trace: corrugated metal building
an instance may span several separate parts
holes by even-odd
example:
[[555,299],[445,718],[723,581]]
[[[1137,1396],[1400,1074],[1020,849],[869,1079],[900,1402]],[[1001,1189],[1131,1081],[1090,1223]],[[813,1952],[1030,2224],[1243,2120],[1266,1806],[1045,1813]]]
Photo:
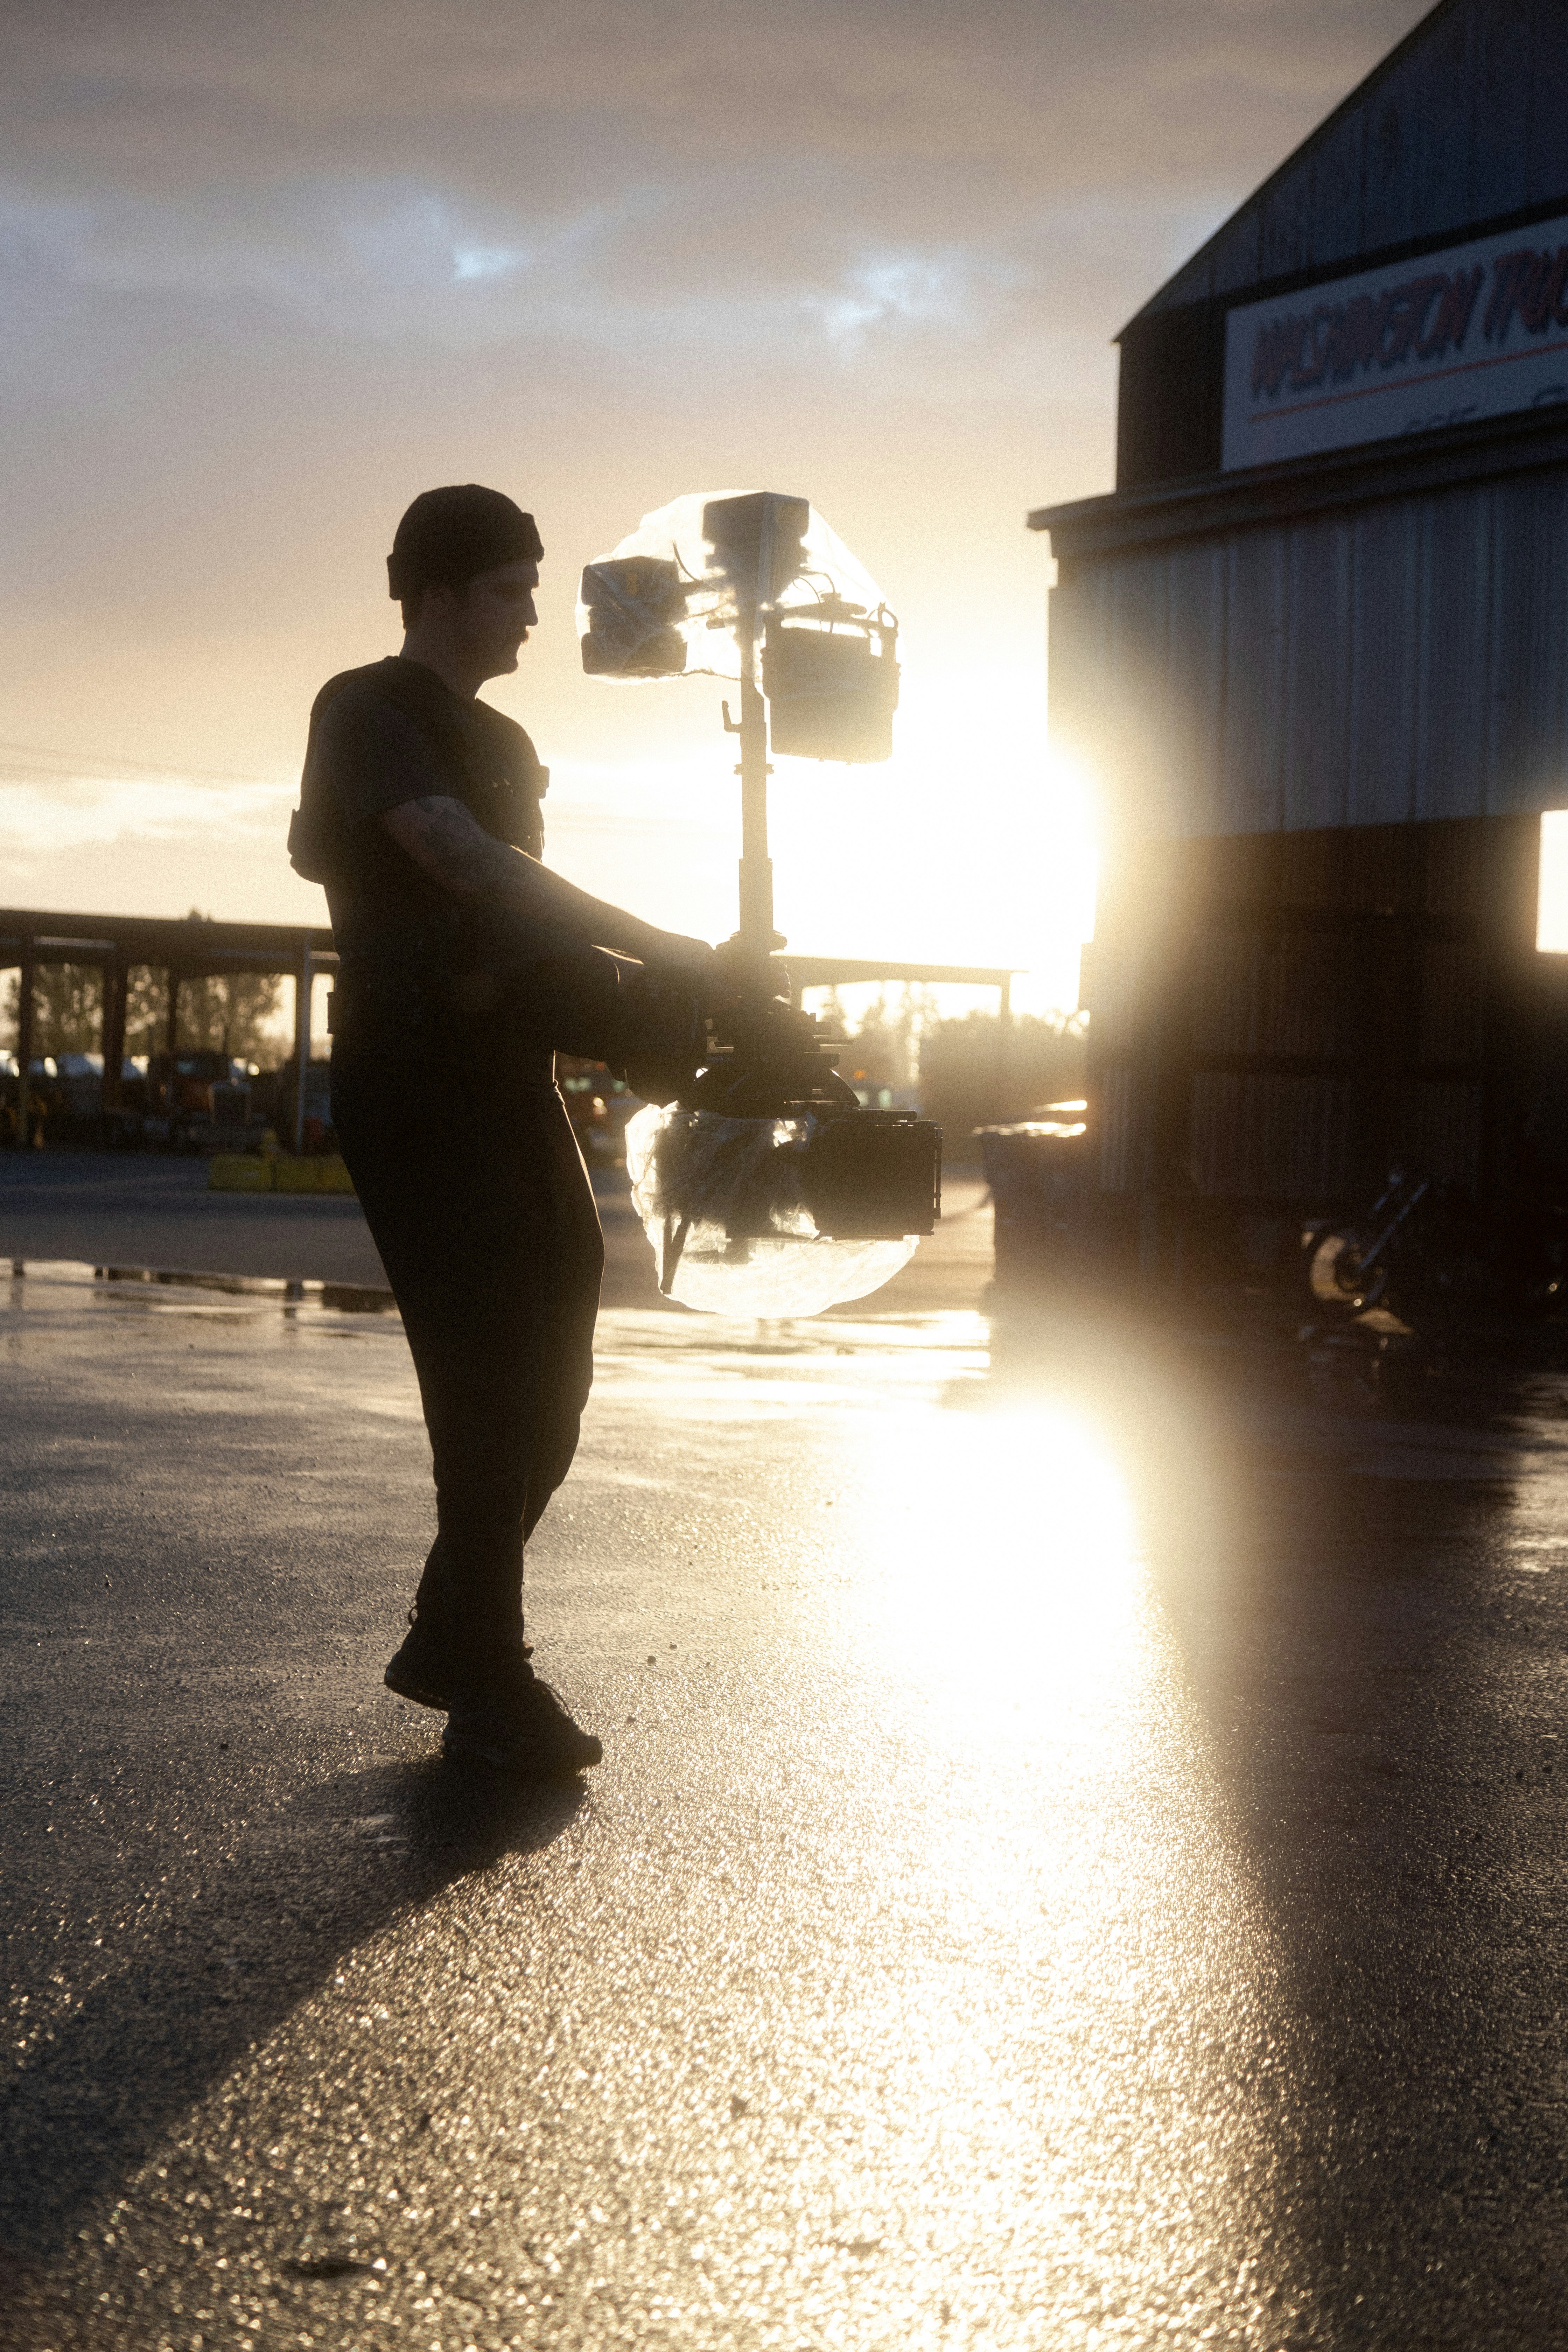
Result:
[[1568,0],[1445,0],[1122,331],[1116,492],[1030,516],[1058,559],[1050,621],[1051,736],[1098,785],[1108,842],[1095,943],[1086,958],[1101,1187],[1137,1212],[1146,1263],[1209,1237],[1267,1256],[1306,1210],[1353,1203],[1395,1161],[1461,1181],[1497,1202],[1542,1155],[1568,1162],[1568,1000],[1562,958],[1535,952],[1540,812],[1568,805]]

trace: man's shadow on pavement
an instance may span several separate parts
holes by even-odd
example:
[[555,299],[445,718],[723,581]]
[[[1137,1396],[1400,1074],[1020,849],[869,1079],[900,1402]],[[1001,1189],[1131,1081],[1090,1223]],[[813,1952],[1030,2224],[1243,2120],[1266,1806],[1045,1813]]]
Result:
[[418,1911],[454,1884],[514,1856],[540,1853],[562,1837],[586,1801],[582,1781],[525,1785],[431,1759],[389,1761],[301,1790],[268,1828],[260,1851],[205,1879],[195,1900],[121,1972],[94,1987],[13,2074],[0,2101],[0,2313],[35,2270],[68,2242],[82,2213],[142,2164],[175,2120],[336,1973],[344,1957],[393,1921]]

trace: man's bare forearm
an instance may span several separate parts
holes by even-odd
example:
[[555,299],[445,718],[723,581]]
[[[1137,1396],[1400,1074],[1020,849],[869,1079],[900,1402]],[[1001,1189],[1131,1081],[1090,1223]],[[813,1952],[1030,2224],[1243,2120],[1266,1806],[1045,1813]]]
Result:
[[382,817],[384,827],[421,867],[457,898],[506,907],[582,944],[609,948],[653,963],[674,958],[692,946],[576,887],[522,852],[488,835],[461,802],[443,794],[401,803]]

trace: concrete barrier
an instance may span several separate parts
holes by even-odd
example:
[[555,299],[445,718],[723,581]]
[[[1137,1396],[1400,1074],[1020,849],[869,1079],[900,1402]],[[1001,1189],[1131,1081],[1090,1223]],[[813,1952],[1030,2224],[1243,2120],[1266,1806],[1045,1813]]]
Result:
[[337,1155],[296,1157],[281,1154],[218,1154],[209,1161],[208,1190],[250,1193],[271,1192],[279,1193],[353,1196],[353,1184],[342,1159]]
[[262,1154],[214,1154],[208,1163],[207,1189],[237,1192],[268,1192],[273,1189],[272,1159]]

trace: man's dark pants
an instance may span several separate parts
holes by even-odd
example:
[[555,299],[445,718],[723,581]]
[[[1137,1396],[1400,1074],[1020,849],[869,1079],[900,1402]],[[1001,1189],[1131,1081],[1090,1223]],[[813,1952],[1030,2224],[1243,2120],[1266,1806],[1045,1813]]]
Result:
[[338,1039],[332,1057],[332,1118],[339,1142],[400,1309],[415,1363],[432,1448],[438,1530],[416,1597],[422,1625],[433,1619],[479,1671],[521,1639],[523,1545],[572,1463],[592,1378],[592,1344],[603,1265],[603,1241],[586,1171],[563,1102],[535,1054],[521,1070],[505,1059],[446,1066],[383,1042]]

